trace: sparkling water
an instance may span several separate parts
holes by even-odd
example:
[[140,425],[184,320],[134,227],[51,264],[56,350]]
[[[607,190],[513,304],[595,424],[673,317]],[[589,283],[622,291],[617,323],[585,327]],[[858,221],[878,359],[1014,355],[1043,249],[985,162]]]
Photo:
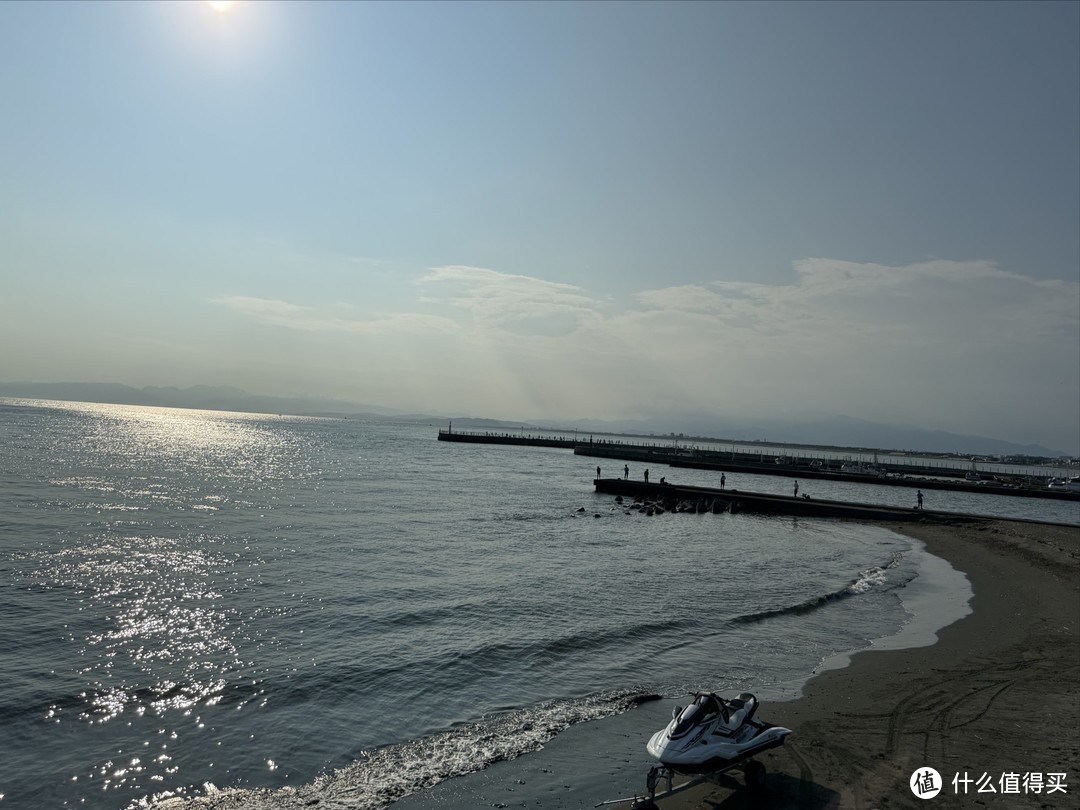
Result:
[[[321,806],[376,808],[453,776],[537,749],[568,725],[623,712],[642,692],[675,696],[692,689],[764,689],[806,678],[822,660],[896,632],[909,618],[898,595],[919,573],[919,544],[879,527],[831,521],[721,514],[644,516],[592,491],[596,460],[561,450],[437,442],[435,425],[267,416],[109,405],[0,400],[0,802],[6,807],[132,807],[203,793],[206,784],[255,791],[289,786],[326,799]],[[786,492],[786,479],[728,476],[728,487]],[[662,468],[670,482],[716,485],[717,473]],[[848,485],[814,485],[821,497],[849,497]]]

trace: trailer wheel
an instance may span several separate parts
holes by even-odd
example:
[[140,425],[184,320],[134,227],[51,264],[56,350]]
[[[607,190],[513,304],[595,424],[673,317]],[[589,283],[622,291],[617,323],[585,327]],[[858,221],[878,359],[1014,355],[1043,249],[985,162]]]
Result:
[[753,790],[762,790],[766,785],[767,772],[765,766],[761,763],[755,760],[749,760],[744,767],[744,774],[747,787]]

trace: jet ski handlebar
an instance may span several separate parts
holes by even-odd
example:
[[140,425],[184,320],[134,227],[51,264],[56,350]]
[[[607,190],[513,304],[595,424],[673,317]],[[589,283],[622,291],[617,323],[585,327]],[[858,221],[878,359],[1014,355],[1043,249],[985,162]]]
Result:
[[746,710],[745,715],[747,719],[755,713],[757,700],[752,693],[745,692],[739,694],[738,698],[726,699],[716,693],[708,692],[691,693],[694,698],[687,707],[676,706],[673,712],[673,719],[679,717],[688,709],[694,708],[706,715],[719,713],[725,722],[730,722],[732,713],[739,710]]

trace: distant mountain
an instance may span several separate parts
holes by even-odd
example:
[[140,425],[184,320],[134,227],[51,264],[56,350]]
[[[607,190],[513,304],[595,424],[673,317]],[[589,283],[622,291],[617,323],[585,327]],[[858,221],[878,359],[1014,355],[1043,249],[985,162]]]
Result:
[[1021,444],[983,436],[950,433],[945,431],[876,423],[848,416],[839,416],[798,421],[728,419],[705,416],[673,418],[656,418],[645,421],[606,423],[588,420],[575,423],[575,427],[599,431],[613,429],[619,432],[654,432],[662,435],[677,434],[737,441],[760,441],[772,444],[794,444],[860,449],[1003,456],[1018,455],[1052,458],[1070,455],[1065,452],[1052,450],[1038,444]]
[[781,432],[804,437],[815,436],[814,442],[847,446],[877,448],[924,452],[947,452],[976,455],[1018,455],[1048,457],[1068,456],[1065,452],[1055,451],[1038,444],[1021,444],[977,435],[959,434],[938,430],[927,430],[909,426],[880,424],[848,416],[840,416],[788,427]]
[[76,383],[0,383],[0,396],[10,397],[184,408],[259,413],[285,413],[297,415],[354,415],[367,414],[381,416],[400,414],[401,411],[340,400],[315,397],[277,397],[254,395],[240,389],[226,386],[160,387],[136,388],[120,384]]
[[1069,454],[1034,444],[1021,444],[987,437],[876,423],[847,416],[791,421],[777,421],[724,418],[705,414],[658,416],[643,420],[608,421],[592,419],[531,422],[469,416],[460,414],[418,414],[342,400],[313,397],[277,397],[254,395],[237,388],[225,386],[163,387],[136,388],[120,384],[0,382],[0,397],[30,398],[277,414],[336,416],[368,416],[420,423],[452,423],[459,429],[486,427],[510,431],[524,427],[543,427],[584,432],[667,436],[671,434],[742,442],[763,441],[773,444],[800,444],[844,448],[981,455],[1059,457]]
[[0,396],[22,398],[141,405],[154,405],[161,404],[139,389],[120,384],[76,383],[39,383],[12,382],[0,384]]

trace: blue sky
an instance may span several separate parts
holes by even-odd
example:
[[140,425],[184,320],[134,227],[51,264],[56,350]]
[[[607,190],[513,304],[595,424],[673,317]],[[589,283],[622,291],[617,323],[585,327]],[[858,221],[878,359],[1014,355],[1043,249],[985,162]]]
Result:
[[202,3],[3,3],[0,15],[0,380],[124,382],[133,385],[235,384],[257,393],[326,395],[389,407],[527,419],[719,414],[785,418],[834,414],[1039,443],[1080,453],[1080,3],[277,3],[240,0],[223,14]]

